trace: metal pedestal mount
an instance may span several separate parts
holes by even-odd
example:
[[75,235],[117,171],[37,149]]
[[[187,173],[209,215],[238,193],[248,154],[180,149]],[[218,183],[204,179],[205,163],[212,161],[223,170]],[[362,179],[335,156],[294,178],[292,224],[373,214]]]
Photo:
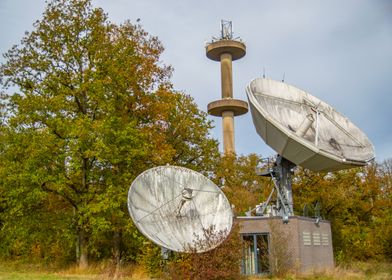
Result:
[[[279,155],[278,155],[273,165],[267,168],[260,171],[257,171],[257,175],[271,177],[274,185],[269,196],[268,196],[267,200],[258,205],[253,209],[250,210],[246,213],[249,217],[254,210],[257,216],[278,216],[282,217],[284,223],[287,223],[289,220],[289,216],[294,216],[293,207],[292,184],[293,169],[296,165],[295,164]],[[271,205],[271,199],[276,191],[276,203],[273,205]]]

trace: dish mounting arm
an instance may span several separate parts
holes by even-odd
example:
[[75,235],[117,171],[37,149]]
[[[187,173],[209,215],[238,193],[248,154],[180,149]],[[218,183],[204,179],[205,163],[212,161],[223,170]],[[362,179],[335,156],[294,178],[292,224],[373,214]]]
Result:
[[270,202],[273,192],[276,191],[276,206],[277,213],[275,214],[272,212],[268,214],[275,216],[277,215],[283,218],[284,222],[288,222],[288,217],[294,215],[293,207],[292,184],[292,178],[293,173],[292,169],[296,166],[295,164],[279,155],[278,155],[274,164],[274,165],[265,172],[258,174],[264,176],[270,176],[274,184],[274,188],[273,188],[269,197],[267,201],[261,204],[263,206],[260,211],[255,211],[259,215],[266,215],[265,211],[267,210],[267,206]]

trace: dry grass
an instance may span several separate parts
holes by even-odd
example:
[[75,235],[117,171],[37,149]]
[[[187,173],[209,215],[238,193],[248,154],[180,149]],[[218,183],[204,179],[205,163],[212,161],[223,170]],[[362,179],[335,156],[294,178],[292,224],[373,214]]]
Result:
[[84,269],[80,269],[76,264],[62,269],[40,265],[22,263],[20,262],[7,262],[2,261],[0,264],[0,279],[16,279],[14,280],[35,279],[59,280],[68,279],[66,280],[75,279],[89,279],[110,280],[115,279],[122,280],[120,279],[139,280],[150,280],[146,271],[141,266],[127,265],[117,267],[110,262],[102,262],[94,264],[90,264],[88,268]]
[[361,279],[378,280],[392,280],[392,263],[380,262],[356,262],[351,264],[343,265],[339,266],[333,269],[322,271],[305,274],[288,274],[284,277],[260,276],[252,276],[247,279],[251,280],[270,279],[278,280],[282,279],[293,280],[309,280],[313,279],[320,280],[357,280]]
[[[11,280],[33,280],[37,279],[44,280],[72,280],[89,279],[110,280],[114,279],[123,280],[151,280],[146,271],[141,266],[128,265],[118,268],[110,262],[103,262],[90,265],[88,269],[82,270],[76,266],[72,266],[62,269],[49,268],[41,265],[26,264],[14,262],[0,262],[0,279]],[[331,270],[321,272],[317,272],[306,275],[290,274],[280,278],[269,276],[251,276],[246,279],[250,280],[273,279],[278,280],[282,279],[293,280],[309,280],[313,279],[320,280],[356,280],[360,279],[381,280],[388,280],[392,279],[392,263],[380,262],[358,262],[347,265],[343,265]]]
[[108,279],[127,279],[134,280],[132,279],[145,280],[150,280],[146,271],[143,267],[139,266],[131,265],[125,265],[117,267],[117,266],[110,262],[103,262],[95,264],[89,265],[88,269],[81,269],[77,266],[72,266],[66,269],[58,271],[57,275],[69,277],[77,276],[87,277],[92,277],[87,279],[100,279],[104,280]]

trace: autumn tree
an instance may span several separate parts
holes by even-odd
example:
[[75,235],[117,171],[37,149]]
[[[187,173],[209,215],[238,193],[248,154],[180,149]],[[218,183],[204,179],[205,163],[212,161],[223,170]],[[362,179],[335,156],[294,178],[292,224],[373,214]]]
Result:
[[389,261],[392,260],[392,159],[390,158],[383,161],[379,166],[378,171],[378,175],[380,179],[380,199],[384,202],[381,206],[381,212],[379,217],[377,217],[378,226],[377,231],[377,236],[382,244],[383,254]]
[[252,208],[266,199],[272,187],[272,183],[270,179],[265,177],[261,177],[257,175],[256,168],[265,165],[262,161],[261,157],[255,154],[251,154],[246,156],[224,155],[218,160],[214,171],[213,178],[216,184],[220,186],[230,202],[235,206],[234,210],[236,214],[242,214]]
[[387,233],[389,223],[387,213],[391,206],[391,201],[386,194],[386,189],[381,170],[379,165],[375,163],[366,167],[327,173],[318,173],[307,170],[300,169],[296,175],[294,187],[294,199],[297,212],[301,213],[302,209],[305,205],[314,206],[318,203],[322,205],[320,214],[324,218],[331,221],[332,233],[335,257],[339,261],[345,261],[354,259],[365,260],[371,258],[383,258],[385,247],[387,243],[385,233]]
[[[128,21],[119,25],[110,22],[102,9],[93,7],[90,0],[52,0],[47,6],[42,18],[34,23],[34,31],[26,33],[20,44],[13,47],[4,56],[6,61],[0,67],[0,82],[5,95],[2,99],[6,114],[1,136],[0,195],[8,194],[0,199],[0,207],[7,207],[2,218],[9,219],[7,226],[3,227],[2,234],[12,231],[12,227],[23,228],[39,231],[39,224],[27,226],[36,219],[36,208],[43,212],[46,218],[51,215],[44,211],[52,211],[48,205],[56,201],[64,222],[56,225],[62,229],[69,227],[76,240],[76,254],[81,267],[87,266],[89,254],[95,252],[99,255],[99,248],[93,246],[93,242],[101,242],[103,236],[111,235],[114,254],[118,262],[121,257],[123,235],[136,230],[130,224],[126,208],[127,190],[133,178],[146,168],[167,163],[183,165],[204,172],[209,171],[211,164],[218,155],[216,140],[210,139],[208,131],[212,126],[190,97],[174,90],[170,82],[171,68],[163,64],[160,59],[163,48],[158,39],[149,35],[140,25],[135,25]],[[12,216],[24,217],[26,223],[21,225],[11,220]],[[19,241],[15,236],[10,242],[11,247]],[[41,220],[42,229],[46,228],[46,220]]]

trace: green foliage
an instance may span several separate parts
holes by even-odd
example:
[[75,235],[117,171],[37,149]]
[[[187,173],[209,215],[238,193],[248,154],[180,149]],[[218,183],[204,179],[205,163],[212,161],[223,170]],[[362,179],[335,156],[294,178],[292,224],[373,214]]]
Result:
[[164,272],[165,268],[167,264],[167,261],[162,258],[161,253],[161,247],[158,246],[154,244],[149,241],[145,241],[144,243],[143,241],[143,250],[142,254],[139,255],[138,263],[140,263],[147,271],[151,277],[157,278],[161,278]]

